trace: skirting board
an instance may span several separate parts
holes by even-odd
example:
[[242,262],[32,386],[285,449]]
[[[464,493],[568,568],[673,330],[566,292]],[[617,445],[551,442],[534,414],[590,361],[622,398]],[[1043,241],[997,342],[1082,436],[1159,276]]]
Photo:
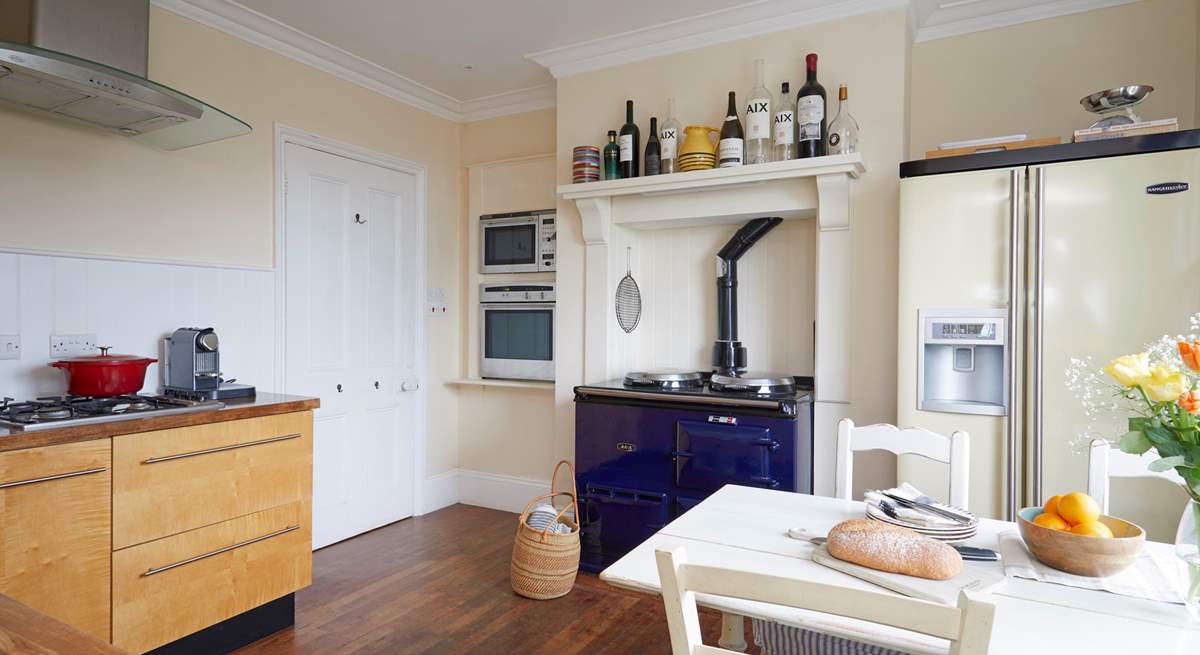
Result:
[[538,496],[549,492],[550,485],[549,481],[464,469],[453,469],[426,478],[422,514],[431,512],[456,503],[461,503],[516,513],[521,512],[529,501]]

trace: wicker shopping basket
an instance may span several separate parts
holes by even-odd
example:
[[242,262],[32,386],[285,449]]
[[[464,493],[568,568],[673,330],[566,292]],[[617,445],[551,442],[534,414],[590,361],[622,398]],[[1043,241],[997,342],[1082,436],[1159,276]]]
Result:
[[[577,495],[574,470],[570,463],[564,460],[556,465],[552,477],[550,493],[539,496],[530,501],[520,515],[512,556],[510,575],[512,589],[519,595],[538,600],[558,598],[568,593],[574,585],[580,558],[580,542]],[[569,526],[572,530],[566,534],[550,532],[551,522],[543,529],[537,530],[526,523],[531,510],[537,503],[548,499],[556,508],[558,501],[566,500],[556,517],[557,521]],[[565,466],[571,477],[571,492],[557,490],[558,472]]]

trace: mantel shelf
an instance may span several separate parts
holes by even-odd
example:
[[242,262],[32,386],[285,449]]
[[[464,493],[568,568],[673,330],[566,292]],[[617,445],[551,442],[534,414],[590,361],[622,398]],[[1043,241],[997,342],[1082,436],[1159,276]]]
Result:
[[723,168],[626,179],[562,185],[557,188],[558,195],[565,200],[574,200],[635,195],[662,195],[713,190],[778,180],[808,178],[841,173],[857,179],[865,170],[861,153],[846,154],[730,168]]

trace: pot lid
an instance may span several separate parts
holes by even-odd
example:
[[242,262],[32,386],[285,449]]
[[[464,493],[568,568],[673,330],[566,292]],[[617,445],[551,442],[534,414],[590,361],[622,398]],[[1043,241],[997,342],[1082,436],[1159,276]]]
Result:
[[103,364],[120,365],[126,363],[153,363],[158,360],[138,355],[122,354],[109,354],[110,346],[99,346],[100,354],[96,355],[86,355],[67,358],[56,360],[56,363],[89,364]]

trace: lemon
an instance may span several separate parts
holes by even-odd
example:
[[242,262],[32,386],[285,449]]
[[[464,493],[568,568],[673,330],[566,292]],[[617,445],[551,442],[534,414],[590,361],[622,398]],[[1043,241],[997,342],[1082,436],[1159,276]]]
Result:
[[1057,502],[1057,514],[1073,526],[1086,523],[1094,522],[1100,517],[1100,509],[1095,500],[1085,493],[1081,492],[1073,492],[1062,496]]
[[1110,529],[1104,524],[1098,521],[1090,521],[1077,524],[1069,529],[1071,533],[1084,536],[1111,539],[1113,535]]
[[1043,512],[1049,514],[1058,514],[1058,505],[1059,501],[1062,497],[1062,495],[1054,495],[1046,501],[1043,507]]
[[1069,530],[1070,526],[1061,517],[1054,513],[1047,512],[1040,514],[1034,518],[1033,523],[1046,528],[1064,531]]

